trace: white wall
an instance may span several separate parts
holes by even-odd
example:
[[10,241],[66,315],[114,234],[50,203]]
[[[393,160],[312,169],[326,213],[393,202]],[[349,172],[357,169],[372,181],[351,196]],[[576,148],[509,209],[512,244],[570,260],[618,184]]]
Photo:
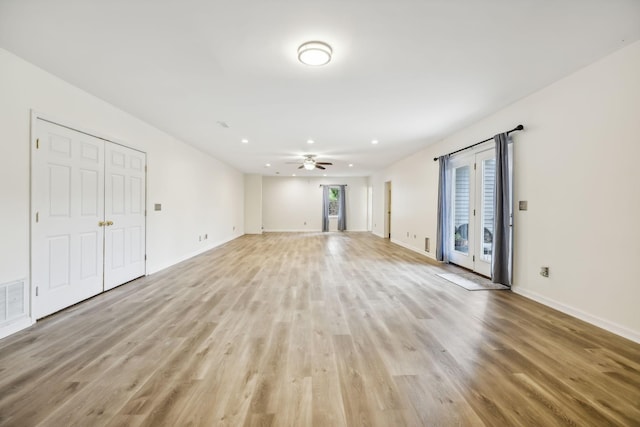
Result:
[[[32,65],[0,48],[0,283],[29,278],[29,249],[30,115],[32,109],[70,125],[80,127],[146,152],[148,165],[147,272],[154,272],[214,246],[243,234],[244,220],[243,175],[234,169],[154,128],[138,119]],[[162,212],[152,210],[154,203],[162,203]],[[204,234],[208,234],[208,240],[198,241]]]
[[245,226],[244,230],[246,234],[262,234],[262,176],[255,174],[246,174],[244,177],[244,203],[245,213],[244,222]]
[[[436,223],[438,170],[434,157],[465,146],[521,123],[525,125],[525,131],[514,134],[514,200],[528,200],[528,211],[515,211],[515,242],[514,291],[530,297],[640,342],[640,272],[637,267],[640,259],[640,166],[640,41],[613,54],[410,157],[371,177],[374,188],[374,232],[381,235],[383,224],[382,191],[386,180],[393,181],[392,238],[421,252],[425,236],[436,237]],[[550,266],[550,278],[544,278],[538,274],[541,266]],[[417,240],[406,239],[406,231],[418,234]]]
[[265,231],[322,231],[322,190],[319,185],[334,184],[346,184],[347,231],[367,231],[367,177],[318,178],[314,177],[264,177],[263,179],[263,225]]

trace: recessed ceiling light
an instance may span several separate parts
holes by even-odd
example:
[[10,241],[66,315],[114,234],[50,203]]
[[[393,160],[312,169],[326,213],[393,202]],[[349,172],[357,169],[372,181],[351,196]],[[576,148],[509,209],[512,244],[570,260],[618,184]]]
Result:
[[350,167],[351,167],[355,166],[352,164],[347,165]]
[[323,174],[324,177],[328,176],[326,175],[328,174]]
[[291,175],[294,177],[297,175],[295,173]]
[[248,139],[243,139],[240,141],[244,144],[247,144],[249,142]]
[[307,141],[308,144],[313,144],[314,142],[315,141],[310,139],[308,140]]
[[374,139],[374,140],[371,141],[371,144],[375,145],[378,144],[379,141]]
[[315,66],[320,66],[325,65],[330,62],[332,55],[332,49],[327,43],[316,41],[311,41],[302,44],[298,49],[298,57],[299,61],[306,65]]
[[270,163],[266,163],[265,166],[267,167],[271,167],[271,164]]

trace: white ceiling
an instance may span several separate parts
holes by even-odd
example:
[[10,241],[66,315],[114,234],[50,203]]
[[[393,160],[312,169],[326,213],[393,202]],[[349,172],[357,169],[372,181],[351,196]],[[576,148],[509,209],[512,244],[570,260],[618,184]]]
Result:
[[[271,0],[160,0],[0,0],[0,46],[118,107],[248,173],[322,175],[322,171],[300,171],[284,162],[298,160],[305,153],[318,154],[318,161],[334,161],[326,172],[329,176],[368,175],[626,45],[640,39],[640,0],[405,0],[383,1]],[[317,69],[297,62],[296,47],[308,40],[323,40],[331,45],[335,54],[331,64]],[[217,121],[225,121],[230,128],[222,128]],[[305,142],[310,138],[316,141],[311,147]]]

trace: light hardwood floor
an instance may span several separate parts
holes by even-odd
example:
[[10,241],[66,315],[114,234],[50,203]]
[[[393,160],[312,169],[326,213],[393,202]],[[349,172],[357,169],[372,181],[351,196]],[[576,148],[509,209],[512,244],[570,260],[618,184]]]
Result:
[[34,327],[0,341],[0,425],[93,426],[190,426],[361,426],[577,426],[640,425],[640,346],[507,291],[469,292],[436,276],[443,269],[417,254],[366,233],[309,233],[245,236],[171,268],[123,286],[40,321]]

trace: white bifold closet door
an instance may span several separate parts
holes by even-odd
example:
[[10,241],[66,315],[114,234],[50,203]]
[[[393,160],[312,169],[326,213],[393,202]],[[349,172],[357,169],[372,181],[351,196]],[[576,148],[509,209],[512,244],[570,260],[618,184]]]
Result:
[[145,274],[145,154],[38,118],[34,127],[35,146],[32,152],[32,209],[31,236],[33,303],[33,316],[38,319]]

